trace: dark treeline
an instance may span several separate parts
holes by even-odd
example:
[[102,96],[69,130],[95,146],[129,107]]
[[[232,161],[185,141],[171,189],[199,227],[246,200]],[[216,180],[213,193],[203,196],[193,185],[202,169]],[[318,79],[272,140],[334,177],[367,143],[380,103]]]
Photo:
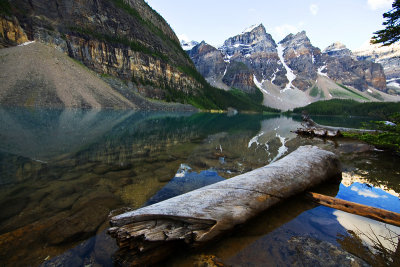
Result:
[[296,113],[301,113],[304,111],[311,115],[340,115],[363,116],[367,116],[384,119],[388,119],[390,115],[400,112],[400,103],[388,102],[376,102],[360,103],[353,100],[349,100],[333,99],[334,100],[321,101],[313,103],[304,107],[296,108],[291,112]]

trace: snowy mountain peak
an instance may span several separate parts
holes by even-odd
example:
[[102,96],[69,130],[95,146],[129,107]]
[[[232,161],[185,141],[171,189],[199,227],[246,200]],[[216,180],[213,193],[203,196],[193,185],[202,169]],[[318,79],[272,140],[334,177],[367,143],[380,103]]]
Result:
[[306,31],[301,31],[296,34],[292,34],[292,33],[288,35],[282,40],[279,42],[280,44],[291,43],[310,43],[310,41],[306,34]]
[[343,44],[339,42],[336,42],[334,43],[323,50],[323,53],[333,57],[354,57],[353,53]]
[[339,42],[336,42],[330,45],[322,51],[324,52],[322,53],[327,53],[333,51],[337,51],[345,49],[347,49],[347,47],[343,44]]
[[260,27],[265,29],[262,23],[258,24],[256,24],[249,27],[242,31],[242,35],[243,34],[251,32],[257,28],[259,28]]
[[186,51],[190,50],[194,47],[200,43],[196,41],[189,41],[181,40],[181,42],[180,43],[182,48]]

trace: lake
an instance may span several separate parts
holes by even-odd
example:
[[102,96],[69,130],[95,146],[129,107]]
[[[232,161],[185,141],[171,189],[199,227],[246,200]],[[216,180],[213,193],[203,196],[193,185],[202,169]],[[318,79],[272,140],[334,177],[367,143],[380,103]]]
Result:
[[[302,145],[315,145],[339,155],[343,165],[343,179],[340,185],[322,185],[318,192],[363,204],[400,212],[400,158],[392,153],[378,150],[365,144],[348,139],[326,140],[297,137],[292,131],[300,127],[301,118],[276,115],[245,115],[228,116],[224,114],[145,112],[106,110],[64,110],[15,108],[0,110],[0,266],[113,266],[112,256],[118,249],[113,239],[106,234],[109,216],[157,202],[249,171],[273,162]],[[398,239],[400,228],[313,204],[299,195],[274,207],[205,248],[181,251],[162,262],[168,266],[190,266],[207,262],[237,266],[305,266],[318,263],[351,263],[355,254],[365,261],[383,266],[399,259]],[[357,128],[371,118],[314,117],[315,121],[320,124]]]

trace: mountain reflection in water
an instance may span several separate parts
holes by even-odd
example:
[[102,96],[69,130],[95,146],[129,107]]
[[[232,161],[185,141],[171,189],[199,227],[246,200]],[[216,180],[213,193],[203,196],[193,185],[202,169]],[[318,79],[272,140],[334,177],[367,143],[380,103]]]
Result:
[[[381,165],[386,171],[370,183],[374,186],[384,184],[387,189],[399,192],[395,173],[399,174],[399,166],[386,154],[371,150],[361,153],[353,153],[363,145],[344,140],[334,142],[299,138],[291,132],[300,126],[299,118],[279,116],[245,115],[241,114],[231,117],[222,114],[143,112],[100,110],[34,110],[20,109],[0,109],[0,260],[0,265],[55,265],[73,266],[95,264],[112,266],[112,255],[116,249],[115,242],[104,232],[108,225],[108,216],[111,210],[124,211],[126,207],[134,209],[261,167],[291,152],[301,145],[313,144],[340,154],[346,173],[361,175],[367,182],[372,180],[362,173],[374,174]],[[340,246],[336,240],[338,233],[347,236],[346,227],[339,223],[332,210],[312,204],[301,199],[292,199],[261,215],[234,234],[203,250],[186,252],[190,263],[177,256],[173,257],[165,264],[176,265],[191,264],[198,260],[198,255],[205,253],[216,256],[226,263],[233,265],[274,263],[290,264],[285,258],[287,242],[296,236],[308,236]],[[338,188],[333,185],[325,189],[332,195],[336,195]],[[396,200],[391,199],[391,206]]]

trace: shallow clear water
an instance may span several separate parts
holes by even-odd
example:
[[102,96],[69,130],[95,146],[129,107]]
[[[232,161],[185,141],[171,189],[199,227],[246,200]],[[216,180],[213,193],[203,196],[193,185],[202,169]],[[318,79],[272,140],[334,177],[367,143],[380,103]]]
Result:
[[[126,111],[0,109],[0,248],[0,265],[13,266],[61,265],[68,266],[97,265],[112,266],[112,256],[118,248],[106,232],[110,210],[114,214],[154,203],[197,188],[226,179],[265,165],[306,144],[314,144],[339,154],[343,163],[344,178],[341,186],[329,185],[319,189],[324,193],[361,203],[399,212],[400,173],[399,158],[389,153],[375,150],[366,145],[349,140],[329,141],[299,138],[291,132],[300,126],[299,118],[278,116],[240,115],[229,117],[224,114],[148,113]],[[211,258],[233,266],[263,266],[290,265],[299,260],[297,245],[302,242],[326,241],[341,249],[365,256],[365,251],[353,252],[360,238],[367,249],[373,245],[368,230],[379,233],[400,233],[398,229],[323,207],[319,207],[299,197],[290,200],[262,214],[230,235],[204,248],[185,251],[166,260],[163,264],[174,266],[193,265]],[[368,118],[331,118],[316,122],[347,127],[357,127]],[[386,245],[392,250],[397,246],[397,241]]]

